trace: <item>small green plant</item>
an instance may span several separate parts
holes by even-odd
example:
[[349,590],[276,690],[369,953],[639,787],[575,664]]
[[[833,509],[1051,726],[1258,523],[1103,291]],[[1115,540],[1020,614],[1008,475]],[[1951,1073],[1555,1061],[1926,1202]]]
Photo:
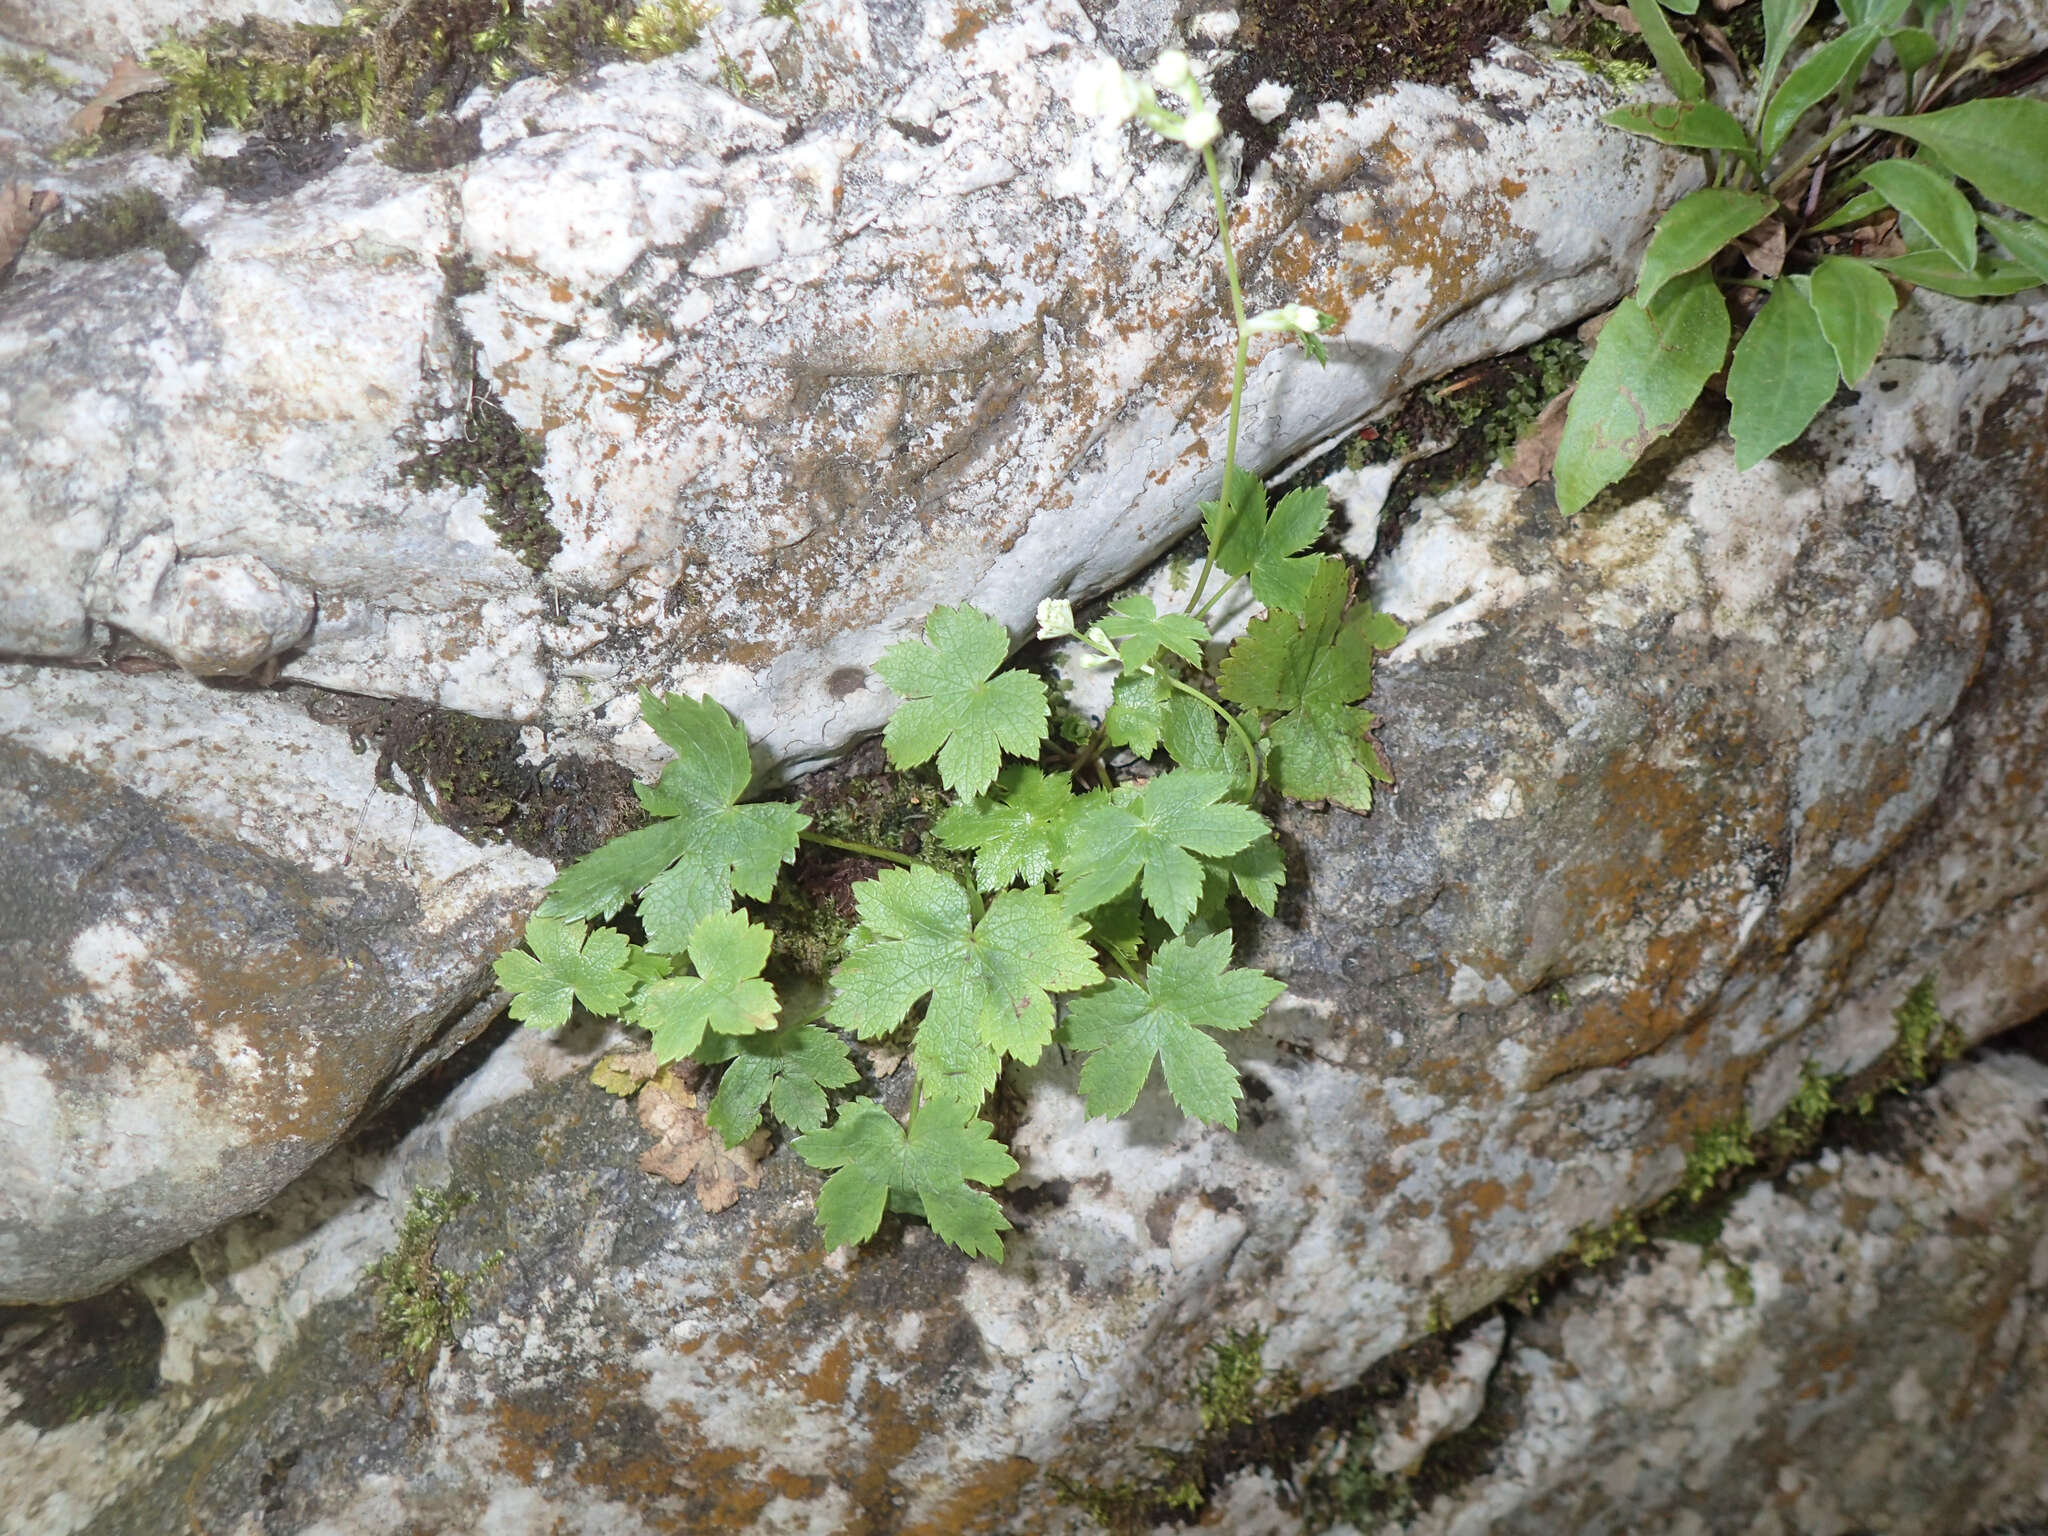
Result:
[[1696,1133],[1678,1191],[1689,1203],[1698,1204],[1719,1187],[1724,1180],[1758,1161],[1758,1154],[1752,1143],[1750,1124],[1746,1113],[1739,1112],[1731,1119]]
[[[1570,405],[1554,471],[1560,510],[1575,514],[1676,427],[1723,366],[1738,466],[1747,470],[1800,437],[1842,384],[1860,384],[1875,362],[1898,304],[1896,282],[1972,299],[2008,295],[2048,280],[2048,101],[1992,94],[1955,102],[1957,88],[1989,68],[1985,60],[1964,56],[1966,0],[1838,0],[1840,26],[1793,60],[1819,0],[1761,0],[1766,44],[1746,119],[1706,98],[1708,81],[1678,31],[1691,26],[1698,0],[1628,0],[1628,9],[1676,102],[1627,104],[1605,121],[1660,142],[1701,151],[1710,184],[1679,201],[1660,220],[1645,251],[1636,292],[1609,316]],[[1859,88],[1873,66],[1898,73],[1905,111],[1876,117],[1852,110]]]
[[[401,1225],[396,1246],[370,1269],[377,1301],[379,1328],[396,1358],[416,1380],[426,1377],[443,1345],[453,1341],[455,1327],[470,1311],[469,1287],[475,1277],[436,1267],[436,1252],[442,1230],[454,1216],[474,1202],[474,1196],[421,1187],[414,1194]],[[500,1252],[486,1261],[479,1273],[487,1272],[503,1258]]]
[[[1069,643],[1117,676],[1104,722],[1067,736],[1051,730],[1051,695],[1043,678],[1007,665],[1013,637],[998,620],[970,606],[940,607],[874,666],[901,701],[882,737],[897,770],[934,765],[946,805],[921,856],[825,832],[790,804],[746,802],[752,774],[746,730],[713,700],[641,694],[642,717],[675,755],[655,784],[635,786],[653,824],[618,837],[560,874],[526,930],[526,946],[496,963],[515,1018],[540,1029],[565,1024],[574,1006],[647,1029],[657,1064],[685,1057],[722,1071],[705,1120],[732,1146],[757,1132],[765,1112],[790,1131],[799,1157],[829,1172],[817,1210],[828,1247],[867,1241],[890,1210],[920,1218],[963,1252],[1000,1260],[1008,1221],[989,1193],[1018,1169],[984,1111],[1008,1062],[1031,1066],[1053,1045],[1083,1054],[1079,1085],[1091,1116],[1124,1114],[1156,1073],[1187,1115],[1234,1130],[1243,1086],[1216,1035],[1249,1029],[1283,989],[1277,980],[1233,962],[1232,902],[1272,914],[1286,869],[1262,805],[1273,793],[1368,811],[1374,782],[1388,777],[1369,734],[1373,657],[1401,642],[1403,627],[1362,601],[1342,559],[1314,552],[1330,517],[1325,491],[1295,490],[1270,508],[1264,484],[1235,463],[1242,395],[1252,339],[1267,333],[1293,338],[1319,359],[1331,318],[1300,305],[1246,315],[1214,144],[1221,125],[1183,55],[1165,54],[1146,85],[1112,69],[1088,84],[1086,98],[1114,122],[1132,119],[1201,154],[1211,190],[1237,336],[1221,498],[1202,507],[1209,552],[1180,612],[1128,595],[1084,631],[1063,599],[1040,605],[1039,638]],[[778,879],[804,842],[892,866],[851,887],[858,915],[821,1007],[792,1017],[767,972],[774,936],[735,901],[773,905]],[[857,1078],[844,1037],[906,1046],[916,1085],[906,1121],[868,1097],[831,1105]],[[1205,619],[1239,582],[1265,610],[1222,657]],[[1120,778],[1104,757],[1118,748],[1133,754]],[[639,937],[609,922],[631,908]],[[1185,112],[1162,106],[1154,86],[1182,99]]]

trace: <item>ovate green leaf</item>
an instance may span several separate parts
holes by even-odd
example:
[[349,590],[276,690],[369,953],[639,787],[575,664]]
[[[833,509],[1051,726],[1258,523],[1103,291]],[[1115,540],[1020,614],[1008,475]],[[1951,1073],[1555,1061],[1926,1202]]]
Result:
[[1629,8],[1638,25],[1642,36],[1667,84],[1682,101],[1696,101],[1704,97],[1705,79],[1686,53],[1657,0],[1628,0]]
[[1250,1026],[1285,988],[1281,983],[1254,969],[1231,969],[1231,937],[1221,933],[1193,944],[1177,938],[1160,947],[1141,986],[1122,979],[1070,1003],[1064,1029],[1070,1045],[1088,1053],[1079,1082],[1090,1117],[1112,1117],[1130,1109],[1158,1060],[1170,1092],[1185,1114],[1236,1129],[1235,1101],[1243,1095],[1237,1073],[1208,1030],[1234,1031]]
[[1889,204],[1882,194],[1872,189],[1868,189],[1848,199],[1838,210],[1808,227],[1815,233],[1864,223],[1874,215],[1888,208]]
[[1173,695],[1165,681],[1153,671],[1124,672],[1112,684],[1111,702],[1103,720],[1106,739],[1111,746],[1128,747],[1140,757],[1150,757],[1157,750],[1168,702]]
[[1984,226],[2020,265],[2042,282],[2048,282],[2048,227],[2036,221],[2018,222],[1987,214],[1982,217]]
[[1890,318],[1897,306],[1897,292],[1883,274],[1856,258],[1830,257],[1823,260],[1808,279],[1805,290],[1821,329],[1836,357],[1842,379],[1853,386],[1860,382],[1874,363],[1886,335]]
[[969,1185],[999,1186],[1018,1170],[1016,1162],[993,1136],[993,1128],[964,1105],[929,1101],[914,1113],[908,1133],[879,1104],[863,1099],[844,1105],[831,1128],[812,1132],[793,1142],[794,1151],[814,1168],[836,1169],[820,1191],[817,1214],[828,1249],[857,1244],[875,1234],[892,1191],[918,1208],[940,1238],[969,1254],[1001,1260],[1004,1248],[998,1234],[1011,1227],[993,1198]]
[[1629,104],[1604,114],[1604,122],[1666,144],[1747,153],[1751,148],[1749,137],[1739,121],[1725,109],[1708,101],[1674,103],[1650,102]]
[[760,1128],[764,1104],[784,1126],[796,1131],[814,1132],[824,1125],[828,1110],[827,1090],[849,1086],[859,1079],[846,1045],[836,1033],[810,1024],[793,1024],[765,1033],[742,1036],[734,1042],[738,1050],[726,1067],[704,1116],[707,1125],[718,1132],[728,1147],[739,1146]]
[[1977,214],[1952,180],[1922,163],[1894,158],[1869,167],[1862,179],[1885,197],[1889,205],[1918,224],[1959,269],[1970,270],[1977,261]]
[[1973,271],[1960,271],[1939,251],[1923,250],[1892,258],[1872,258],[1870,264],[1910,283],[1952,296],[1967,298],[2003,297],[2035,286],[2043,280],[2025,267],[2016,263],[1981,260]]
[[1833,396],[1838,377],[1838,361],[1810,304],[1794,283],[1780,282],[1736,346],[1727,384],[1737,465],[1745,471],[1800,436]]
[[588,932],[584,923],[565,923],[537,916],[526,925],[525,938],[531,953],[515,950],[501,955],[493,967],[500,984],[515,995],[509,1009],[510,1017],[538,1029],[550,1029],[565,1023],[575,1001],[597,1016],[614,1016],[626,1005],[641,981],[628,970],[631,947],[624,935],[604,926]]
[[1767,91],[1774,82],[1792,46],[1817,7],[1818,0],[1762,0],[1766,42],[1766,49],[1757,89]]
[[1804,115],[1845,84],[1857,79],[1878,42],[1878,34],[1866,28],[1853,28],[1810,52],[1787,76],[1765,110],[1759,137],[1761,152],[1767,161],[1778,152]]
[[1725,301],[1710,273],[1695,271],[1672,281],[1648,310],[1631,300],[1621,304],[1604,327],[1570,404],[1555,471],[1559,509],[1572,516],[1630,469],[1652,442],[1674,430],[1726,356],[1732,326]]
[[916,766],[937,756],[941,781],[948,790],[965,795],[979,794],[995,779],[1004,751],[1018,757],[1034,757],[1045,737],[1049,711],[1045,684],[1021,670],[997,673],[1009,653],[1009,632],[989,615],[966,605],[935,608],[925,620],[925,640],[906,640],[890,648],[875,665],[883,680],[905,700],[884,729],[884,743],[896,767]]
[[2027,97],[1997,97],[1977,100],[1929,113],[1911,116],[1858,118],[1858,122],[1912,139],[1934,151],[1946,165],[1978,188],[1986,197],[2037,218],[2048,219],[2048,101]]
[[1179,769],[1161,775],[1142,787],[1124,786],[1077,818],[1068,841],[1062,889],[1073,911],[1082,912],[1109,901],[1137,882],[1148,907],[1177,933],[1184,927],[1199,903],[1204,875],[1197,855],[1218,859],[1242,850],[1268,830],[1265,819],[1245,806],[1222,800],[1232,785],[1228,774]]
[[1777,200],[1766,194],[1721,188],[1707,188],[1690,194],[1667,211],[1657,225],[1644,255],[1636,298],[1639,304],[1653,304],[1658,294],[1673,278],[1703,265],[1735,239],[1778,210]]
[[1909,72],[1918,73],[1939,56],[1940,46],[1935,37],[1923,28],[1909,27],[1892,32],[1889,39],[1901,67]]

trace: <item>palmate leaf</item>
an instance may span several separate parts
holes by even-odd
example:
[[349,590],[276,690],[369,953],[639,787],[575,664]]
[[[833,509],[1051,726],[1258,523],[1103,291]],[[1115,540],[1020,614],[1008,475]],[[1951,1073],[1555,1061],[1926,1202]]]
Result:
[[760,1128],[764,1104],[782,1124],[798,1132],[814,1132],[824,1125],[828,1111],[827,1090],[849,1086],[859,1079],[845,1042],[832,1031],[810,1024],[791,1024],[769,1032],[743,1036],[732,1042],[736,1048],[705,1111],[705,1123],[718,1132],[729,1148],[740,1145]]
[[1596,494],[1624,476],[1651,444],[1677,427],[1726,357],[1732,326],[1726,303],[1711,273],[1696,269],[1670,281],[1647,309],[1632,300],[1622,302],[1603,328],[1570,404],[1554,472],[1559,510],[1569,517],[1584,508]]
[[1839,361],[1812,307],[1797,284],[1780,281],[1735,348],[1727,385],[1738,469],[1747,470],[1801,435],[1833,397],[1839,376]]
[[998,1234],[1011,1227],[994,1198],[970,1185],[999,1186],[1018,1170],[1017,1163],[994,1137],[992,1127],[965,1105],[940,1099],[923,1104],[914,1114],[907,1133],[883,1107],[864,1098],[842,1106],[833,1126],[798,1137],[792,1147],[812,1167],[835,1170],[818,1194],[818,1218],[828,1249],[858,1244],[875,1234],[892,1193],[917,1207],[939,1237],[968,1254],[1002,1260],[1004,1247]]
[[1199,857],[1223,858],[1241,851],[1270,829],[1264,818],[1246,806],[1223,800],[1232,784],[1231,775],[1176,768],[1141,786],[1123,786],[1076,818],[1068,842],[1061,889],[1073,910],[1081,913],[1108,902],[1137,883],[1147,906],[1176,933],[1182,930],[1194,914],[1202,893],[1205,872]]
[[632,946],[623,934],[604,926],[591,931],[582,923],[565,923],[537,915],[526,925],[525,940],[531,953],[515,949],[500,956],[493,967],[500,984],[514,994],[509,1016],[536,1029],[551,1029],[566,1022],[575,1001],[597,1016],[617,1015],[641,985],[644,973],[631,969]]
[[1248,576],[1254,597],[1264,606],[1298,612],[1316,570],[1327,562],[1326,557],[1300,554],[1320,537],[1329,517],[1328,492],[1322,486],[1292,490],[1268,516],[1266,490],[1256,477],[1233,465],[1223,500],[1203,504],[1205,528],[1216,564],[1231,576]]
[[1282,613],[1255,620],[1233,647],[1218,675],[1223,698],[1263,714],[1281,715],[1268,728],[1271,770],[1276,787],[1293,799],[1331,801],[1362,812],[1370,808],[1373,781],[1388,777],[1368,736],[1373,717],[1351,706],[1371,693],[1374,651],[1393,649],[1406,634],[1400,623],[1362,603],[1348,609],[1349,578],[1340,565],[1318,574],[1301,619]]
[[1167,707],[1174,694],[1158,674],[1150,671],[1124,672],[1113,684],[1110,704],[1104,719],[1105,737],[1110,746],[1127,747],[1140,757],[1150,757],[1156,752],[1164,726]]
[[1045,738],[1050,709],[1044,681],[1020,670],[997,673],[1010,652],[1010,634],[997,620],[970,606],[934,608],[925,621],[924,640],[906,640],[891,647],[876,664],[876,672],[905,701],[886,725],[883,742],[895,767],[913,767],[937,757],[941,780],[947,790],[963,795],[981,794],[995,780],[1003,754],[1033,758]]
[[702,918],[688,939],[688,957],[696,974],[654,981],[641,989],[632,1006],[632,1021],[651,1031],[655,1060],[663,1064],[695,1052],[708,1031],[729,1037],[774,1029],[780,1007],[773,985],[760,976],[770,950],[772,934],[740,912],[724,912]]
[[1047,774],[1034,767],[1013,764],[1001,771],[996,798],[983,797],[968,805],[955,805],[941,816],[932,830],[942,845],[956,851],[974,851],[977,882],[983,891],[998,891],[1021,878],[1027,885],[1043,882],[1058,864],[1073,817],[1084,801],[1073,794],[1070,773]]
[[1120,1116],[1133,1105],[1158,1060],[1168,1089],[1185,1114],[1236,1129],[1235,1101],[1243,1095],[1238,1076],[1218,1042],[1204,1030],[1240,1030],[1255,1022],[1285,987],[1256,969],[1232,969],[1230,935],[1218,934],[1195,943],[1176,938],[1159,948],[1141,986],[1121,979],[1070,1003],[1062,1033],[1070,1046],[1090,1053],[1081,1071],[1080,1086],[1090,1117]]
[[737,804],[749,784],[751,765],[744,728],[713,700],[657,695],[641,691],[642,716],[676,755],[652,787],[636,784],[635,792],[656,823],[612,840],[558,875],[539,911],[545,917],[568,919],[613,915],[636,896],[649,949],[662,953],[679,953],[702,918],[730,908],[733,892],[763,900],[771,894],[781,864],[794,857],[799,835],[810,820],[788,804]]
[[978,923],[973,917],[964,888],[935,869],[892,869],[853,888],[862,923],[834,977],[829,1020],[866,1040],[893,1031],[922,998],[930,997],[913,1046],[913,1062],[925,1092],[975,1105],[993,1088],[1004,1055],[1032,1064],[1053,1035],[1054,1015],[1050,992],[1076,990],[1099,982],[1101,973],[1077,920],[1058,897],[1039,891],[1007,891],[993,898]]
[[1162,649],[1168,651],[1199,667],[1203,661],[1202,647],[1210,638],[1208,627],[1200,621],[1184,613],[1160,614],[1152,597],[1139,593],[1115,601],[1100,626],[1105,635],[1122,643],[1117,647],[1120,664],[1129,673],[1149,665]]

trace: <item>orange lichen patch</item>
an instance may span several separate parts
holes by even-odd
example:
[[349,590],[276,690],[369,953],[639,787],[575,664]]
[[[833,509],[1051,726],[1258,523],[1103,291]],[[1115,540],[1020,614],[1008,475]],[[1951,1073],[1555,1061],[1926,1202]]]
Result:
[[846,1400],[851,1372],[852,1357],[849,1342],[841,1340],[827,1351],[816,1370],[800,1379],[800,1390],[805,1397],[814,1402],[838,1405]]
[[1012,1456],[966,1473],[942,1503],[913,1524],[902,1527],[898,1536],[991,1536],[1015,1530],[1017,1496],[1035,1479],[1039,1466],[1026,1458]]
[[1479,1245],[1481,1234],[1476,1230],[1510,1204],[1520,1211],[1533,1184],[1533,1175],[1524,1171],[1510,1187],[1494,1179],[1477,1180],[1459,1186],[1444,1197],[1440,1211],[1452,1238],[1452,1250],[1447,1272],[1455,1272],[1462,1268]]
[[956,50],[971,42],[987,24],[989,18],[981,8],[973,6],[960,6],[956,13],[955,25],[941,39],[942,45],[950,50]]

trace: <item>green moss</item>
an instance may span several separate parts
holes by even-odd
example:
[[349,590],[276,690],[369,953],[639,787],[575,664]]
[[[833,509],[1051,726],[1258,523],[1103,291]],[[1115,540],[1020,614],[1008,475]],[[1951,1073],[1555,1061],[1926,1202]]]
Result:
[[1894,1013],[1897,1030],[1894,1049],[1901,1071],[1913,1082],[1923,1081],[1942,1064],[1960,1051],[1962,1043],[1960,1033],[1943,1017],[1938,1004],[1933,974],[1929,972],[1916,983]]
[[416,1380],[425,1380],[444,1345],[453,1342],[455,1326],[470,1313],[470,1285],[497,1265],[503,1254],[495,1254],[473,1273],[466,1275],[438,1267],[435,1261],[442,1230],[453,1217],[474,1202],[474,1196],[424,1188],[416,1191],[401,1225],[397,1246],[368,1270],[374,1287],[380,1333],[395,1360]]
[[1737,1116],[1696,1133],[1678,1190],[1684,1201],[1696,1205],[1725,1184],[1735,1173],[1758,1162],[1757,1151],[1751,1145],[1751,1131],[1746,1113],[1738,1112]]
[[166,87],[119,104],[110,120],[114,142],[127,143],[152,134],[196,154],[208,132],[225,127],[279,140],[320,137],[339,127],[379,137],[446,114],[477,84],[499,85],[535,72],[564,74],[602,57],[655,57],[692,45],[712,12],[691,0],[566,0],[532,8],[523,0],[361,0],[334,26],[281,23],[258,18],[209,26],[189,36],[171,36],[148,53],[147,63],[167,80]]
[[400,472],[415,485],[425,489],[449,484],[482,490],[490,508],[483,519],[506,547],[535,572],[544,570],[562,545],[562,535],[548,518],[553,504],[538,471],[545,455],[540,439],[522,432],[502,405],[489,381],[474,367],[462,432],[441,441],[422,444],[418,452],[400,465]]
[[65,207],[39,227],[33,239],[36,248],[64,260],[102,260],[140,249],[155,249],[173,269],[182,275],[190,272],[204,254],[203,248],[177,223],[159,194],[139,187]]
[[46,52],[32,54],[0,53],[0,76],[25,93],[38,91],[50,94],[62,94],[76,83],[50,65]]
[[1262,1330],[1235,1331],[1208,1346],[1211,1360],[1207,1369],[1193,1383],[1191,1391],[1204,1431],[1211,1432],[1253,1422],[1259,1398],[1259,1387],[1265,1373],[1262,1358],[1265,1335]]
[[1597,1266],[1647,1241],[1640,1219],[1631,1211],[1604,1227],[1590,1226],[1582,1230],[1573,1240],[1573,1251],[1580,1263],[1588,1267]]

